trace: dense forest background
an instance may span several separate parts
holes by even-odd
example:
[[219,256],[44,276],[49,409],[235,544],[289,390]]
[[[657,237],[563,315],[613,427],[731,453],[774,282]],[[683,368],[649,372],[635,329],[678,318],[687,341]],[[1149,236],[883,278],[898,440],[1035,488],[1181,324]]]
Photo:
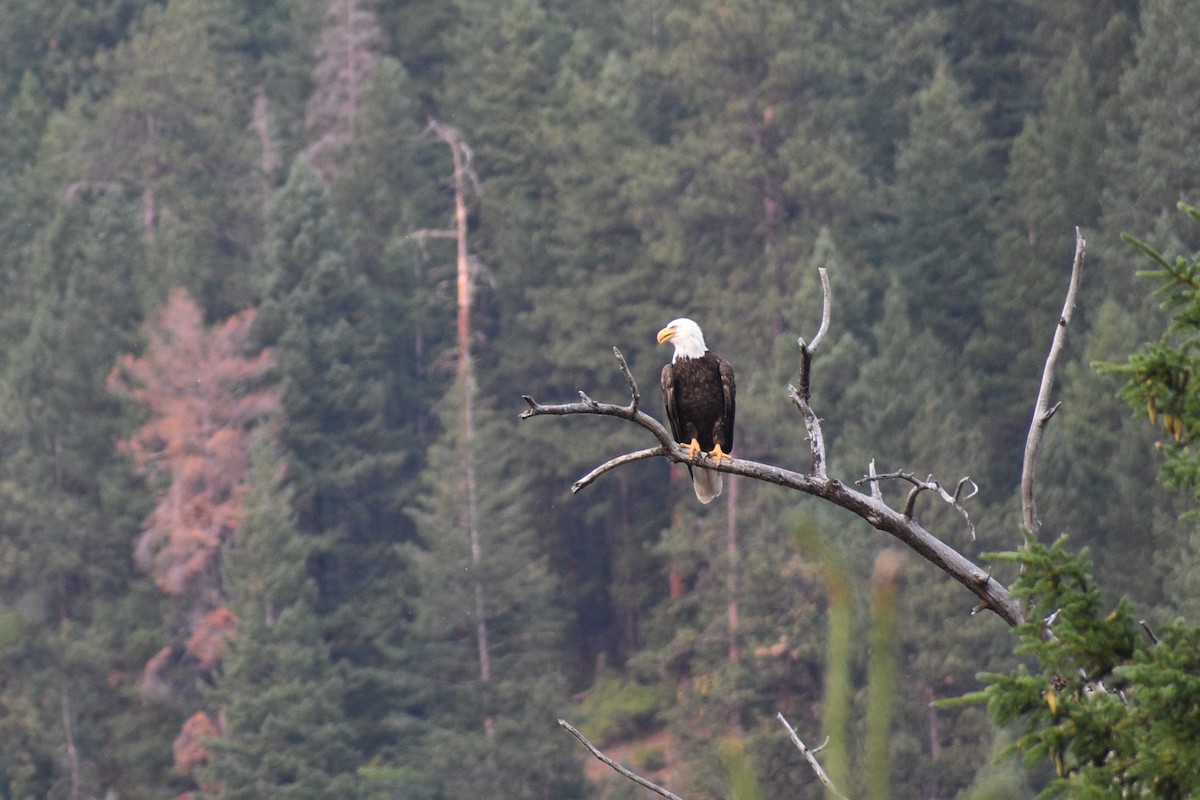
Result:
[[[876,466],[977,481],[975,542],[952,508],[919,507],[923,522],[970,556],[1017,547],[1019,463],[1043,361],[1068,278],[1077,224],[1090,242],[1084,288],[1039,473],[1043,528],[1092,550],[1100,585],[1151,621],[1197,614],[1196,521],[1180,521],[1188,502],[1157,487],[1159,430],[1133,417],[1092,362],[1121,360],[1162,327],[1124,230],[1169,253],[1196,251],[1200,238],[1174,206],[1200,191],[1200,13],[1186,0],[844,0],[334,0],[6,1],[0,17],[0,797],[517,798],[631,797],[632,787],[587,780],[578,746],[553,723],[562,715],[689,798],[729,797],[734,749],[768,797],[821,797],[821,789],[773,718],[780,710],[811,740],[820,741],[831,570],[849,575],[851,731],[862,731],[870,575],[890,541],[849,516],[770,486],[734,480],[711,508],[697,505],[681,470],[658,460],[626,466],[572,497],[570,483],[606,458],[647,445],[630,426],[584,418],[517,423],[523,393],[548,402],[588,394],[622,403],[628,393],[610,351],[618,345],[657,413],[655,331],[675,316],[692,315],[739,376],[738,456],[804,468],[804,427],[784,391],[797,370],[796,336],[812,336],[821,311],[817,266],[830,269],[834,324],[814,369],[813,404],[826,423],[831,474],[849,482]],[[1027,797],[1042,778],[992,760],[1006,736],[980,708],[936,709],[930,702],[978,689],[977,672],[1012,667],[1013,635],[957,585],[910,557],[898,595],[890,786],[895,797]],[[466,144],[471,370],[462,369],[452,153],[429,120]]]

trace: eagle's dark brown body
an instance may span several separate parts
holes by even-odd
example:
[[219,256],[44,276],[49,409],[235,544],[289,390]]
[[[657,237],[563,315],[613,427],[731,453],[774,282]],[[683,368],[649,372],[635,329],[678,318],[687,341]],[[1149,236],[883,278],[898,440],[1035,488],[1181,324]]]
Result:
[[709,350],[699,358],[680,358],[662,367],[661,382],[666,412],[675,441],[687,445],[694,437],[705,452],[710,452],[718,443],[726,454],[733,450],[735,407],[735,384],[732,370],[729,365]]

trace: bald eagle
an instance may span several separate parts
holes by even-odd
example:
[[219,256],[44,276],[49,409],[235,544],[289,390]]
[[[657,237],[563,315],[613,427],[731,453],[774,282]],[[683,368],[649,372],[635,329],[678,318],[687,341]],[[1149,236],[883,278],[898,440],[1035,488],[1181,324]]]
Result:
[[[674,439],[688,448],[693,463],[703,451],[720,464],[722,459],[729,460],[733,445],[736,390],[733,369],[729,364],[707,349],[701,328],[692,319],[680,318],[671,322],[656,335],[659,345],[670,341],[674,346],[673,359],[661,369],[661,383],[666,413]],[[707,504],[720,495],[724,485],[720,473],[689,464],[694,490],[701,503]]]

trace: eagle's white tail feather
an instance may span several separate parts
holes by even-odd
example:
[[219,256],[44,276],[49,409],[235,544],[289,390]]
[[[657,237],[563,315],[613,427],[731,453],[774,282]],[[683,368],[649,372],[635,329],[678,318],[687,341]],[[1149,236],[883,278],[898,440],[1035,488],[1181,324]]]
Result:
[[697,497],[701,503],[707,504],[720,495],[723,489],[723,482],[721,473],[693,466],[692,473],[693,486]]

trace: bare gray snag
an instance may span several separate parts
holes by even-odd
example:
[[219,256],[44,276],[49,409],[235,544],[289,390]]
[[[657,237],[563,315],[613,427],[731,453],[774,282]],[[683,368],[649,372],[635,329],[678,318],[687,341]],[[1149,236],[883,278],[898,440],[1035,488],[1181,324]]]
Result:
[[1052,389],[1057,362],[1066,338],[1066,330],[1070,322],[1076,301],[1086,249],[1086,243],[1077,226],[1076,231],[1076,247],[1070,281],[1063,309],[1055,329],[1050,350],[1045,363],[1041,382],[1025,447],[1021,480],[1022,520],[1024,525],[1036,539],[1040,526],[1040,521],[1037,517],[1034,492],[1035,469],[1037,456],[1045,426],[1058,408],[1059,404],[1050,406],[1049,397]]
[[329,0],[316,53],[318,61],[313,73],[314,89],[306,108],[306,126],[316,137],[308,149],[308,157],[327,178],[334,167],[329,154],[351,138],[351,119],[359,107],[363,90],[374,69],[383,34],[374,13],[363,7],[359,0]]

